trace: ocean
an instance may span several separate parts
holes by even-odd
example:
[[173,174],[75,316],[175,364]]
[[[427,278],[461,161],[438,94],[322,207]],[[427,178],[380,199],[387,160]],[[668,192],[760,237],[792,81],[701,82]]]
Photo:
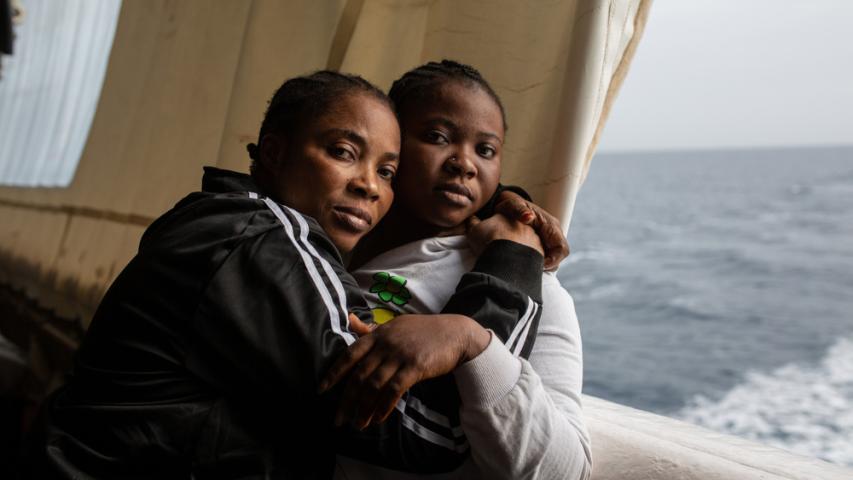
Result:
[[600,154],[594,158],[588,179],[580,191],[569,236],[572,253],[560,268],[559,278],[575,299],[584,341],[585,393],[845,465],[853,466],[853,147],[835,147],[619,154]]

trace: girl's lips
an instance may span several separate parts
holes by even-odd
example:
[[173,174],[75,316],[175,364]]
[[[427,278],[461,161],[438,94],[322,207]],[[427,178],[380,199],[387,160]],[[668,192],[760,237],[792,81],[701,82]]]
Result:
[[436,187],[435,190],[441,197],[450,203],[462,207],[468,207],[473,201],[473,196],[470,190],[464,185],[457,183],[448,183]]
[[335,206],[333,209],[334,214],[338,221],[351,230],[357,232],[366,232],[371,228],[372,222],[372,218],[369,213],[362,209],[357,207],[341,206]]

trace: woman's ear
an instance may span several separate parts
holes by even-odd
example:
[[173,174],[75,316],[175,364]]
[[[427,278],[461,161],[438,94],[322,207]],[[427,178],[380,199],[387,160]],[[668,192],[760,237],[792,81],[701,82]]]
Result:
[[282,167],[285,158],[286,144],[286,140],[283,135],[271,133],[266,133],[260,141],[259,156],[258,162],[269,172],[276,172]]

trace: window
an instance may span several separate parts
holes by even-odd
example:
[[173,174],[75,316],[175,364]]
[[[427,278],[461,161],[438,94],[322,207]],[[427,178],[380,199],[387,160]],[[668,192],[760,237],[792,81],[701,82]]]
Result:
[[65,187],[70,184],[86,142],[101,91],[121,5],[120,0],[63,1],[59,0],[29,0],[23,4],[24,14],[15,30],[14,54],[4,57],[0,81],[0,184],[16,186]]

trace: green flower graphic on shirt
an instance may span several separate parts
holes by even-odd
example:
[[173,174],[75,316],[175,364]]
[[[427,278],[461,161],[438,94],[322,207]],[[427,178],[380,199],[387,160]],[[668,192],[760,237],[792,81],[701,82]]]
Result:
[[405,286],[407,279],[397,275],[393,275],[387,272],[379,272],[373,275],[375,282],[370,289],[370,293],[377,293],[379,298],[384,302],[389,302],[399,306],[405,305],[412,296]]

